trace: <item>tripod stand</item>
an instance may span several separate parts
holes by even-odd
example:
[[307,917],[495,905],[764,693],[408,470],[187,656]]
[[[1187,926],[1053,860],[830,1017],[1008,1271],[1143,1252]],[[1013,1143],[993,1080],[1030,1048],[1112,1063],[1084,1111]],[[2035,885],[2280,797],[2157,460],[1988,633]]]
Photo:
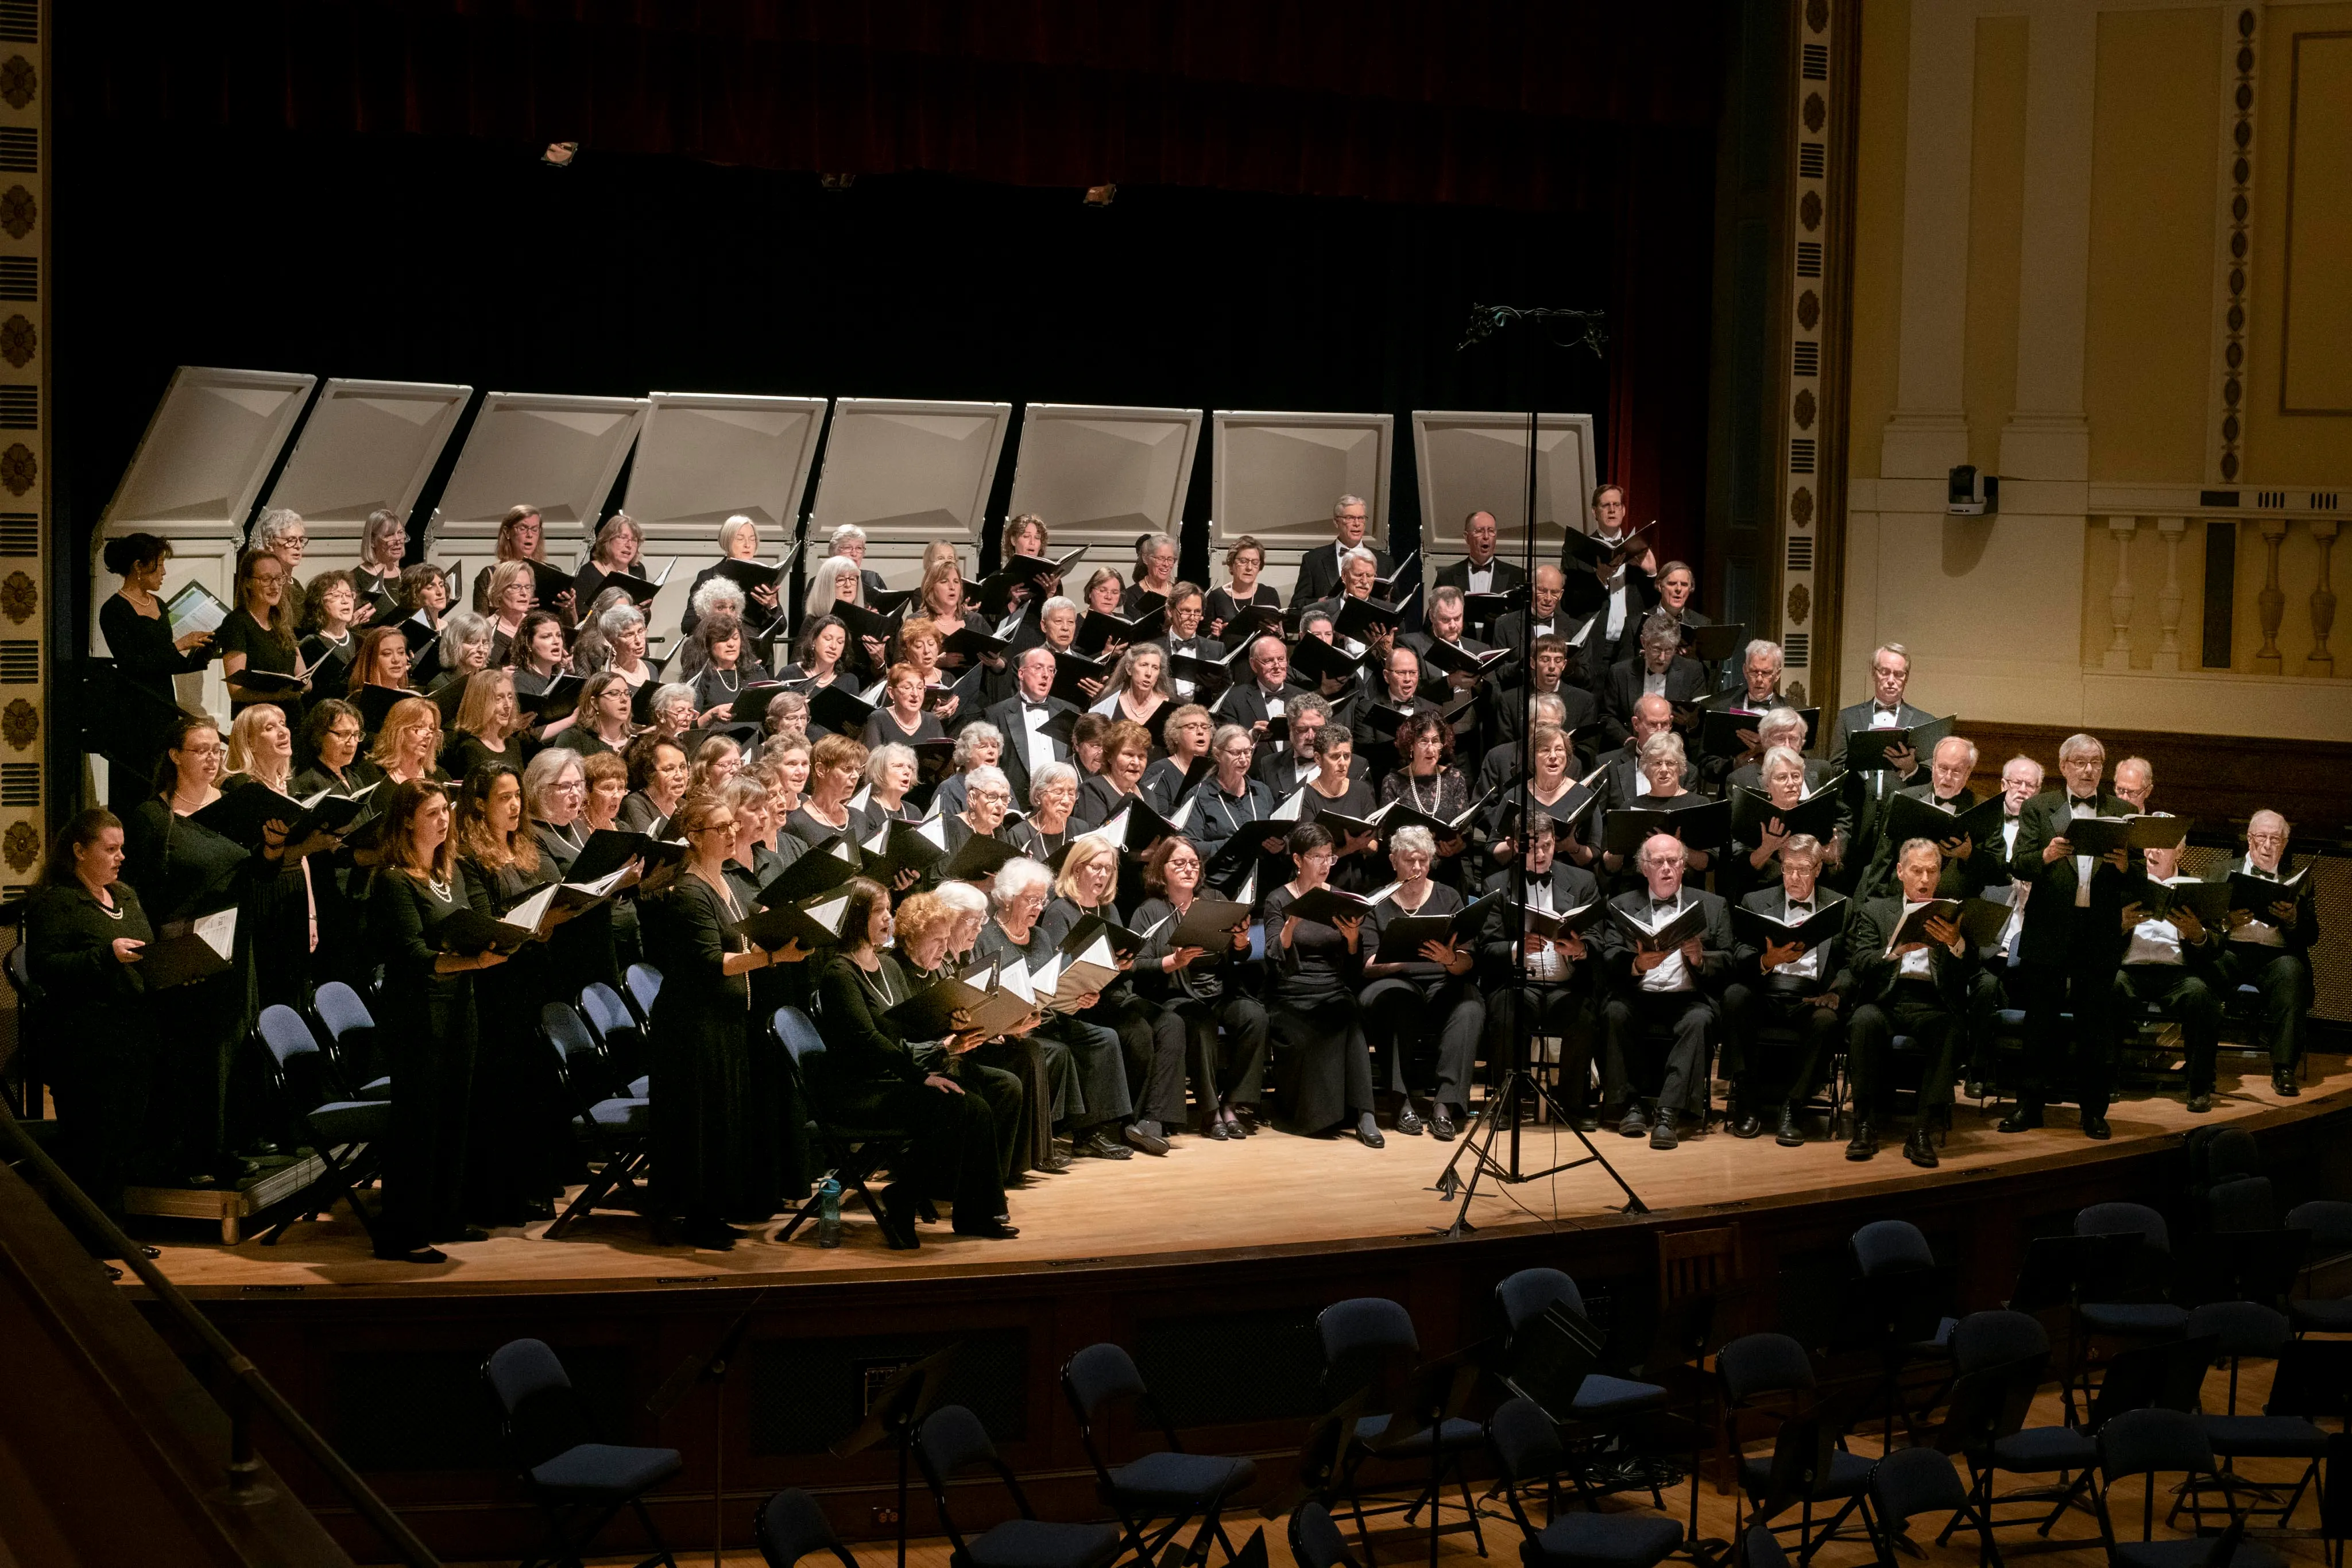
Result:
[[[1528,1067],[1534,1011],[1529,1006],[1526,943],[1523,936],[1514,942],[1511,988],[1516,1004],[1508,1045],[1509,1063],[1498,1091],[1489,1094],[1434,1186],[1444,1200],[1461,1199],[1454,1218],[1442,1232],[1452,1239],[1469,1233],[1468,1209],[1482,1179],[1518,1185],[1597,1163],[1625,1196],[1624,1213],[1646,1213],[1648,1208],[1549,1088]],[[1474,306],[1459,352],[1517,323],[1551,323],[1578,330],[1575,340],[1552,340],[1553,347],[1586,346],[1598,357],[1604,339],[1599,312],[1555,308]],[[1586,1150],[1582,1155],[1532,1173],[1521,1170],[1520,1111],[1538,1103],[1548,1105],[1557,1121],[1569,1127]],[[1537,564],[1538,407],[1532,379],[1527,437],[1522,543],[1524,581],[1531,594]],[[1522,749],[1516,792],[1518,904],[1525,906],[1527,852],[1535,809],[1528,789],[1534,765],[1534,725],[1522,725]],[[1535,612],[1530,600],[1521,618],[1517,654],[1520,671],[1532,672]],[[1497,1156],[1496,1147],[1505,1129],[1508,1131],[1507,1155]],[[1466,1182],[1458,1170],[1465,1155],[1473,1164]]]

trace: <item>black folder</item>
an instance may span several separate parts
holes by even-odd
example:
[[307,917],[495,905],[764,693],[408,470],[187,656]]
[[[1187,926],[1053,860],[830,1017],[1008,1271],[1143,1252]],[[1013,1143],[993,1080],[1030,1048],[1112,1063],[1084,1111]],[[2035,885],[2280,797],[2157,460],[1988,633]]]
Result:
[[1956,732],[1958,716],[1949,716],[1911,727],[1859,729],[1846,732],[1845,751],[1849,772],[1880,771],[1891,768],[1885,753],[1907,746],[1916,752],[1924,767],[1937,744]]
[[1730,826],[1730,802],[1714,801],[1675,811],[1633,807],[1615,809],[1607,814],[1604,848],[1622,856],[1633,856],[1648,838],[1661,832],[1680,839],[1687,847],[1705,850],[1718,847],[1727,841]]

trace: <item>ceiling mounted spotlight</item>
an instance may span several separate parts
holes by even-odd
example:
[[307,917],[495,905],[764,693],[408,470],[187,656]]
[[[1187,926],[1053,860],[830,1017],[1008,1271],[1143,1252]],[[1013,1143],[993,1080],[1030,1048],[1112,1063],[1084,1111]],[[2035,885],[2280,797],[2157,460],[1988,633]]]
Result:
[[542,155],[542,162],[554,168],[567,168],[572,165],[579,151],[580,143],[575,141],[564,141],[549,143]]
[[1090,206],[1106,207],[1113,204],[1118,192],[1117,183],[1105,183],[1087,187],[1083,198],[1084,204]]

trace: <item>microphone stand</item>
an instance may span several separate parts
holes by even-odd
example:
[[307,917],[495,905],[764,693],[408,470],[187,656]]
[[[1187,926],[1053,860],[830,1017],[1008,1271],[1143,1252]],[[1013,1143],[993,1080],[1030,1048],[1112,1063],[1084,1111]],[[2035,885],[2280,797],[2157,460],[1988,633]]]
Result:
[[[1515,1186],[1597,1163],[1625,1197],[1622,1213],[1647,1213],[1648,1207],[1583,1130],[1549,1086],[1538,1079],[1528,1066],[1533,1022],[1523,920],[1513,947],[1513,1022],[1507,1043],[1508,1061],[1498,1092],[1490,1092],[1433,1186],[1444,1201],[1460,1198],[1454,1219],[1438,1232],[1452,1239],[1473,1232],[1467,1213],[1482,1179]],[[1474,305],[1459,352],[1517,323],[1549,323],[1577,330],[1574,339],[1552,338],[1553,347],[1583,346],[1598,357],[1606,340],[1601,310]],[[1522,565],[1528,601],[1523,611],[1517,652],[1523,679],[1531,678],[1533,633],[1532,594],[1537,560],[1538,455],[1540,392],[1537,379],[1530,377],[1525,476]],[[1586,1151],[1582,1155],[1537,1171],[1523,1170],[1519,1124],[1521,1107],[1546,1104],[1558,1123],[1568,1127]],[[1528,878],[1526,852],[1532,815],[1533,725],[1522,723],[1520,767],[1516,788],[1517,852],[1513,877],[1524,908]],[[1498,1156],[1495,1148],[1507,1126],[1507,1152]],[[1466,1156],[1472,1165],[1466,1181],[1458,1169]]]
[[774,1287],[761,1289],[708,1352],[692,1354],[680,1364],[647,1402],[645,1409],[657,1420],[677,1406],[698,1382],[713,1384],[713,1492],[714,1529],[712,1551],[713,1568],[720,1568],[723,1542],[723,1471],[725,1447],[724,1407],[725,1388],[733,1359],[754,1315]]

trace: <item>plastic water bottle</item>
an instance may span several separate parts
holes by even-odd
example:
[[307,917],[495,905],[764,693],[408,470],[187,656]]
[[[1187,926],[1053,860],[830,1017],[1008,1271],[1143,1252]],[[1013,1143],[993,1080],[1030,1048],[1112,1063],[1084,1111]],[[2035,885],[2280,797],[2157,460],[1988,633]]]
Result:
[[818,1191],[819,1206],[818,1243],[821,1248],[838,1248],[841,1244],[841,1224],[840,1201],[842,1189],[838,1179],[829,1176],[821,1182]]

